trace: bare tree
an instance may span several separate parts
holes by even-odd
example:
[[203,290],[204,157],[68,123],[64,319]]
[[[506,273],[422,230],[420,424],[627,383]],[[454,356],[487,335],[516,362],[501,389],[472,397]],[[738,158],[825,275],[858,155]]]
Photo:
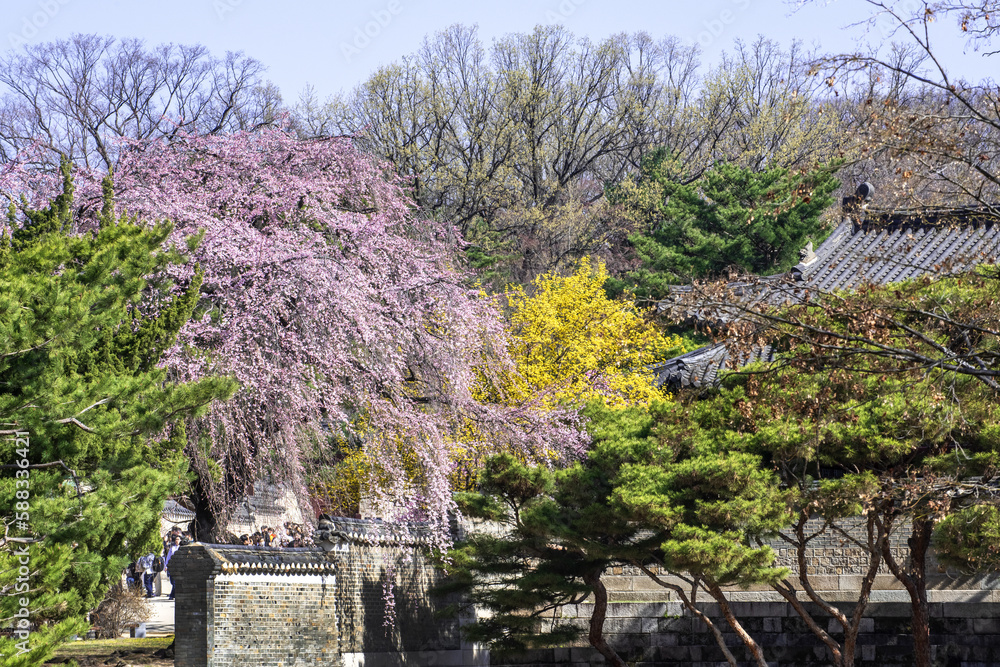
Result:
[[815,77],[809,76],[809,64],[812,58],[799,42],[793,42],[789,50],[784,50],[774,41],[761,37],[750,44],[737,40],[733,53],[725,53],[721,63],[705,78],[698,104],[701,120],[698,125],[703,133],[702,161],[707,165],[719,160],[726,160],[757,171],[772,167],[810,167],[828,161],[838,153],[842,139],[840,120],[821,96],[821,86]]
[[[382,68],[353,90],[320,104],[313,89],[307,89],[293,113],[293,125],[302,136],[351,135],[367,150],[393,163],[399,172],[411,178],[416,199],[426,213],[453,220],[469,242],[489,245],[508,256],[533,257],[507,272],[528,280],[539,272],[557,269],[580,253],[598,254],[613,262],[629,230],[598,223],[604,211],[588,206],[601,203],[604,186],[622,181],[637,169],[643,156],[655,148],[666,148],[679,179],[691,180],[719,159],[766,166],[808,167],[834,156],[841,120],[816,93],[823,85],[808,74],[808,55],[796,44],[789,52],[764,39],[739,47],[704,78],[699,68],[699,49],[673,36],[657,40],[645,33],[620,34],[596,43],[554,25],[505,36],[486,49],[474,28],[456,25],[427,38],[419,52]],[[589,221],[565,212],[569,201],[578,202]]]
[[22,52],[10,52],[0,58],[0,160],[9,161],[22,149],[37,142],[55,155],[62,153],[90,169],[115,166],[118,138],[137,139],[170,138],[180,132],[212,133],[248,129],[276,120],[282,99],[274,86],[262,80],[264,65],[238,51],[215,59],[203,46],[160,45],[149,49],[141,40],[77,34],[68,39],[26,47]]
[[320,104],[313,90],[307,88],[292,117],[302,135],[356,134],[365,148],[393,162],[402,173],[412,176],[418,201],[428,211],[453,218],[464,230],[478,218],[490,219],[513,206],[549,206],[560,201],[571,182],[581,179],[600,183],[618,180],[656,143],[665,141],[687,155],[698,149],[683,126],[693,115],[684,110],[694,101],[697,84],[697,50],[672,37],[658,43],[644,33],[617,35],[598,44],[577,38],[561,27],[540,27],[530,33],[508,35],[488,50],[482,46],[475,28],[456,25],[427,38],[418,53],[382,68],[352,91]]
[[899,2],[891,0],[868,0],[873,14],[862,24],[887,26],[892,38],[900,41],[885,52],[880,50],[842,54],[818,59],[814,65],[834,94],[857,97],[855,129],[864,144],[863,150],[872,160],[870,172],[879,171],[877,184],[887,206],[944,206],[977,205],[997,214],[1000,197],[1000,96],[993,81],[970,82],[948,70],[932,42],[931,24],[941,19],[955,19],[958,29],[969,37],[970,43],[990,55],[1000,4],[994,0],[970,0],[963,2]]

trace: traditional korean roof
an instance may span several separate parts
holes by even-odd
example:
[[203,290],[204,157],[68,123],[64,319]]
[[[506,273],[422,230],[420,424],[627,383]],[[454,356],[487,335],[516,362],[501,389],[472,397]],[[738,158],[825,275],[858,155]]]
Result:
[[171,523],[177,524],[191,521],[196,517],[196,513],[184,507],[171,498],[165,501],[163,510],[161,514],[162,518]]
[[847,217],[807,262],[800,263],[790,271],[790,277],[804,288],[826,292],[842,289],[853,289],[865,284],[885,284],[902,281],[928,274],[941,275],[965,271],[980,263],[996,263],[1000,257],[1000,226],[982,210],[958,209],[950,211],[911,213],[890,212],[866,216],[861,225]]
[[327,560],[323,550],[317,547],[303,548],[287,548],[233,545],[220,545],[193,543],[191,547],[204,547],[206,551],[219,566],[223,574],[265,574],[276,575],[335,574],[336,564]]
[[319,518],[314,536],[315,543],[324,545],[336,543],[342,543],[369,546],[422,546],[432,544],[430,531],[424,523],[391,523],[378,520],[365,520],[340,517],[331,517],[324,515]]
[[[853,210],[815,251],[809,248],[802,251],[803,260],[788,272],[766,277],[755,283],[730,283],[730,291],[750,303],[765,301],[777,303],[799,301],[809,294],[855,289],[865,284],[890,284],[930,274],[945,275],[966,271],[978,264],[1000,262],[1000,227],[996,211],[983,208],[965,208],[886,211],[866,211],[859,207]],[[740,367],[753,361],[773,358],[769,345],[744,359],[732,360],[724,343],[716,343],[668,360],[653,368],[662,384],[675,387],[702,387],[714,383],[720,370]],[[739,308],[719,308],[703,309],[687,305],[682,308],[688,318],[723,325],[739,316]],[[668,299],[660,304],[660,310],[677,309],[676,303]],[[681,295],[690,291],[690,287],[679,287],[675,293]]]
[[227,526],[228,531],[237,535],[245,533],[249,534],[258,530],[263,526],[277,526],[289,522],[297,524],[303,523],[303,517],[294,493],[287,487],[259,481],[254,484],[254,493],[245,498],[236,506]]
[[698,388],[714,385],[721,370],[740,367],[756,361],[773,361],[773,349],[768,345],[758,349],[734,362],[730,358],[730,352],[724,343],[715,343],[692,351],[666,361],[653,367],[656,377],[657,384],[673,387],[691,387]]

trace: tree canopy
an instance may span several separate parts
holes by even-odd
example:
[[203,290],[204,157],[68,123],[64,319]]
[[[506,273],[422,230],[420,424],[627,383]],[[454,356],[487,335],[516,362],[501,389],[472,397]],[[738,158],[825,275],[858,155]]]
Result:
[[[767,340],[778,349],[775,364],[731,374],[717,393],[693,403],[690,416],[675,421],[673,437],[680,442],[716,442],[728,450],[755,452],[781,473],[782,483],[798,491],[793,507],[802,523],[817,516],[832,526],[845,517],[860,517],[868,533],[848,538],[869,557],[859,603],[862,609],[880,565],[897,578],[911,597],[916,662],[930,665],[926,559],[933,540],[947,563],[967,570],[997,566],[985,545],[992,534],[1000,492],[996,369],[997,355],[996,269],[988,266],[969,273],[915,280],[879,287],[867,285],[854,292],[812,295],[800,304],[775,309],[762,303],[748,306],[730,328],[746,335],[731,342],[741,350]],[[908,530],[908,558],[899,558],[890,547],[890,535]],[[855,635],[857,615],[851,618],[829,606],[823,608]],[[729,290],[704,291],[705,303],[739,303],[731,296],[715,299]],[[853,645],[835,646],[829,635],[817,634],[848,663]],[[789,542],[803,549],[811,538],[800,531]]]
[[[163,501],[183,486],[186,472],[184,420],[201,412],[214,400],[227,398],[233,390],[230,381],[206,377],[190,383],[173,383],[159,363],[193,310],[201,283],[201,272],[182,290],[170,281],[146,278],[181,262],[181,256],[162,247],[172,230],[168,224],[147,225],[111,213],[110,186],[95,229],[85,234],[71,234],[77,222],[68,163],[63,162],[63,191],[44,210],[23,206],[24,224],[0,232],[0,420],[3,424],[0,475],[4,532],[0,540],[0,618],[21,623],[18,614],[35,628],[30,642],[21,645],[22,638],[0,638],[4,665],[37,665],[47,660],[56,644],[87,628],[82,618],[99,603],[133,553],[157,542]],[[158,296],[156,308],[139,311],[140,300]]]
[[[713,622],[695,606],[697,591],[704,588],[727,611],[728,605],[721,587],[732,584],[772,583],[781,580],[788,571],[774,566],[774,552],[754,540],[772,534],[788,523],[789,515],[775,477],[754,454],[727,451],[710,445],[698,448],[679,447],[660,424],[685,410],[676,403],[654,403],[649,406],[610,410],[594,403],[588,411],[594,441],[584,460],[557,470],[525,465],[508,456],[493,457],[485,466],[478,493],[460,495],[460,507],[471,516],[496,522],[500,529],[477,532],[450,553],[451,590],[465,591],[471,601],[493,612],[471,629],[469,634],[499,648],[516,649],[549,644],[579,634],[580,628],[541,620],[554,606],[577,603],[593,593],[596,603],[589,627],[589,640],[613,666],[626,663],[602,638],[608,597],[600,578],[611,564],[638,566],[657,582],[677,593],[689,610],[712,631],[731,664],[737,664]],[[726,618],[762,666],[761,649],[729,611]],[[659,575],[674,575],[693,586],[689,593]]]
[[15,161],[19,152],[40,144],[46,151],[42,161],[57,163],[60,155],[91,169],[108,169],[117,165],[121,138],[139,140],[170,138],[184,132],[209,134],[246,130],[275,121],[282,99],[274,86],[263,81],[264,64],[237,51],[220,58],[211,55],[204,46],[164,44],[148,47],[140,40],[92,34],[76,34],[69,38],[12,49],[0,58],[0,162]]
[[799,174],[783,167],[767,167],[760,171],[725,162],[717,163],[696,179],[686,182],[683,174],[675,172],[677,165],[667,151],[659,149],[646,156],[635,179],[625,181],[608,191],[609,201],[620,206],[622,214],[635,219],[639,230],[629,238],[642,262],[638,269],[628,275],[624,284],[634,283],[636,294],[653,298],[664,297],[668,285],[700,278],[721,276],[733,269],[759,275],[784,271],[797,263],[799,251],[811,240],[817,243],[824,239],[829,230],[821,215],[833,200],[830,194],[840,186],[831,168],[825,168]]
[[649,366],[655,362],[684,352],[679,337],[664,335],[630,300],[609,300],[603,287],[610,277],[603,263],[584,258],[572,275],[564,277],[547,274],[538,277],[531,283],[532,295],[517,285],[507,291],[513,348],[512,352],[518,371],[514,381],[523,378],[523,384],[515,390],[524,399],[539,394],[550,404],[568,403],[581,406],[594,399],[615,407],[645,403],[664,397]]
[[[460,268],[458,237],[448,224],[419,219],[400,179],[387,166],[356,150],[348,139],[298,140],[282,130],[266,128],[254,132],[137,143],[122,154],[114,175],[119,206],[148,220],[171,219],[175,224],[168,242],[183,248],[191,235],[202,240],[190,253],[205,273],[194,320],[180,330],[177,344],[166,351],[164,365],[180,381],[223,374],[241,385],[234,400],[213,406],[210,415],[189,425],[189,453],[198,478],[192,490],[204,538],[211,536],[232,507],[265,474],[290,482],[304,496],[309,469],[335,461],[340,450],[327,444],[347,441],[366,450],[393,482],[380,499],[410,497],[414,511],[444,527],[451,500],[448,479],[453,464],[447,454],[454,442],[471,439],[528,456],[544,451],[550,456],[572,455],[586,439],[569,414],[530,406],[482,403],[472,393],[484,350],[493,350],[489,372],[501,372],[511,363],[499,311]],[[78,178],[79,230],[93,224],[101,208],[100,173],[82,172]],[[12,193],[45,191],[45,174],[14,164],[2,189]],[[163,275],[186,287],[194,277],[193,266],[169,267]],[[414,461],[419,474],[407,474],[403,460]]]

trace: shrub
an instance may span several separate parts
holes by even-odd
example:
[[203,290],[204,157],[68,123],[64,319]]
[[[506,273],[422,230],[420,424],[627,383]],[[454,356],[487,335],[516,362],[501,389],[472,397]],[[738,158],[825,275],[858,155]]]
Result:
[[93,625],[97,627],[98,638],[111,639],[119,637],[132,625],[146,622],[151,617],[151,610],[147,601],[143,596],[142,589],[131,589],[119,583],[112,586],[99,606],[91,615]]

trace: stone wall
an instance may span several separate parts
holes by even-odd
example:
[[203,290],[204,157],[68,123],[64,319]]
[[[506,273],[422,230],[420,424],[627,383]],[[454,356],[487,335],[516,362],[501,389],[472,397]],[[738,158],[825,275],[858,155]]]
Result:
[[[607,639],[631,667],[715,667],[728,664],[704,625],[675,602],[620,603],[611,604],[605,626]],[[997,602],[978,602],[969,599],[959,602],[939,602],[931,604],[932,647],[935,664],[944,667],[995,667],[1000,665],[1000,621],[997,617]],[[744,627],[762,646],[770,667],[828,667],[832,662],[826,649],[787,604],[774,602],[736,602],[731,605]],[[856,664],[864,667],[903,666],[910,667],[913,663],[909,623],[909,604],[905,602],[878,602],[869,606],[867,615],[862,620]],[[565,648],[530,651],[516,655],[492,653],[490,664],[494,667],[573,667],[606,666],[606,661],[583,640]],[[592,605],[571,605],[561,609],[560,620],[585,625],[592,609]],[[727,644],[741,664],[751,664],[749,655],[734,633],[725,631]],[[703,603],[698,606],[710,615],[716,624],[725,629],[716,604]],[[823,620],[822,627],[838,638],[835,625]]]
[[[438,610],[450,601],[431,597],[428,592],[443,576],[423,554],[429,543],[427,533],[412,527],[391,525],[378,521],[335,518],[320,522],[330,541],[324,541],[333,552],[341,555],[338,567],[338,622],[344,666],[380,667],[392,665],[442,665],[469,666],[487,664],[487,654],[462,641],[458,621],[439,617]],[[395,619],[388,619],[386,597],[391,586]]]
[[489,663],[487,654],[461,642],[458,620],[437,618],[436,611],[447,601],[434,598],[429,591],[441,575],[423,553],[428,541],[420,528],[392,526],[378,522],[336,519],[328,549],[286,549],[193,543],[181,548],[170,562],[177,587],[175,614],[175,666],[180,667],[297,667],[307,665],[355,667],[391,667],[406,665],[472,666]]
[[[673,592],[665,589],[635,567],[613,567],[602,577],[610,602],[605,628],[606,638],[631,666],[639,667],[708,666],[726,665],[725,658],[704,624],[687,611]],[[1000,574],[970,576],[942,569],[931,555],[927,567],[934,663],[943,667],[1000,667]],[[825,667],[833,663],[827,651],[790,605],[777,593],[765,586],[726,591],[734,613],[748,632],[761,644],[771,667]],[[877,576],[861,628],[856,664],[866,667],[913,664],[909,596],[900,583],[883,568]],[[854,608],[867,559],[861,547],[848,538],[862,535],[860,522],[843,522],[844,533],[826,531],[810,543],[806,559],[810,581],[823,599],[848,612]],[[491,654],[492,667],[578,667],[607,664],[603,657],[588,645],[585,631],[574,645],[513,655]],[[702,601],[698,605],[724,633],[727,643],[737,658],[752,663],[741,641],[728,627],[714,602]],[[565,605],[544,623],[570,623],[586,629],[593,604]],[[797,583],[795,552],[779,539],[772,543],[779,564],[788,567]],[[842,641],[839,625],[814,604],[806,606],[823,628]],[[908,528],[904,526],[894,534],[891,545],[895,557],[906,562]],[[665,581],[684,586],[684,582],[657,571]],[[809,531],[819,530],[820,524],[809,524]],[[698,600],[711,600],[703,592]]]
[[[530,667],[604,665],[605,660],[582,639],[574,645],[513,655],[487,653],[463,642],[458,621],[439,618],[435,613],[446,601],[428,595],[440,574],[423,554],[429,539],[419,528],[347,519],[321,520],[324,549],[279,549],[193,544],[181,549],[172,562],[178,584],[176,615],[176,666],[181,667],[340,665],[344,667],[459,666]],[[724,664],[723,656],[705,626],[682,606],[673,592],[660,586],[635,568],[615,567],[603,577],[611,603],[604,632],[612,645],[635,667],[703,666]],[[928,571],[935,664],[948,667],[1000,666],[1000,576],[967,577],[945,571],[932,561]],[[825,649],[785,601],[770,589],[729,590],[733,609],[747,630],[760,642],[772,667],[807,667],[831,664]],[[909,597],[893,577],[880,573],[860,632],[858,665],[912,665]],[[808,560],[812,581],[825,599],[849,611],[860,584],[863,552],[845,536],[829,533],[814,541]],[[586,626],[593,607],[587,603],[562,607],[544,622]],[[726,626],[715,603],[699,602],[700,608],[714,618],[739,660],[747,659],[742,643]],[[819,623],[836,637],[838,627],[814,608]],[[386,593],[391,587],[396,619],[387,618]],[[776,541],[779,559],[792,566],[792,554]],[[893,549],[902,556],[904,548],[901,536]]]
[[194,543],[181,548],[170,561],[177,585],[175,608],[175,665],[186,667],[242,667],[246,665],[338,665],[340,660],[336,611],[336,569],[321,551],[312,549],[276,549]]

